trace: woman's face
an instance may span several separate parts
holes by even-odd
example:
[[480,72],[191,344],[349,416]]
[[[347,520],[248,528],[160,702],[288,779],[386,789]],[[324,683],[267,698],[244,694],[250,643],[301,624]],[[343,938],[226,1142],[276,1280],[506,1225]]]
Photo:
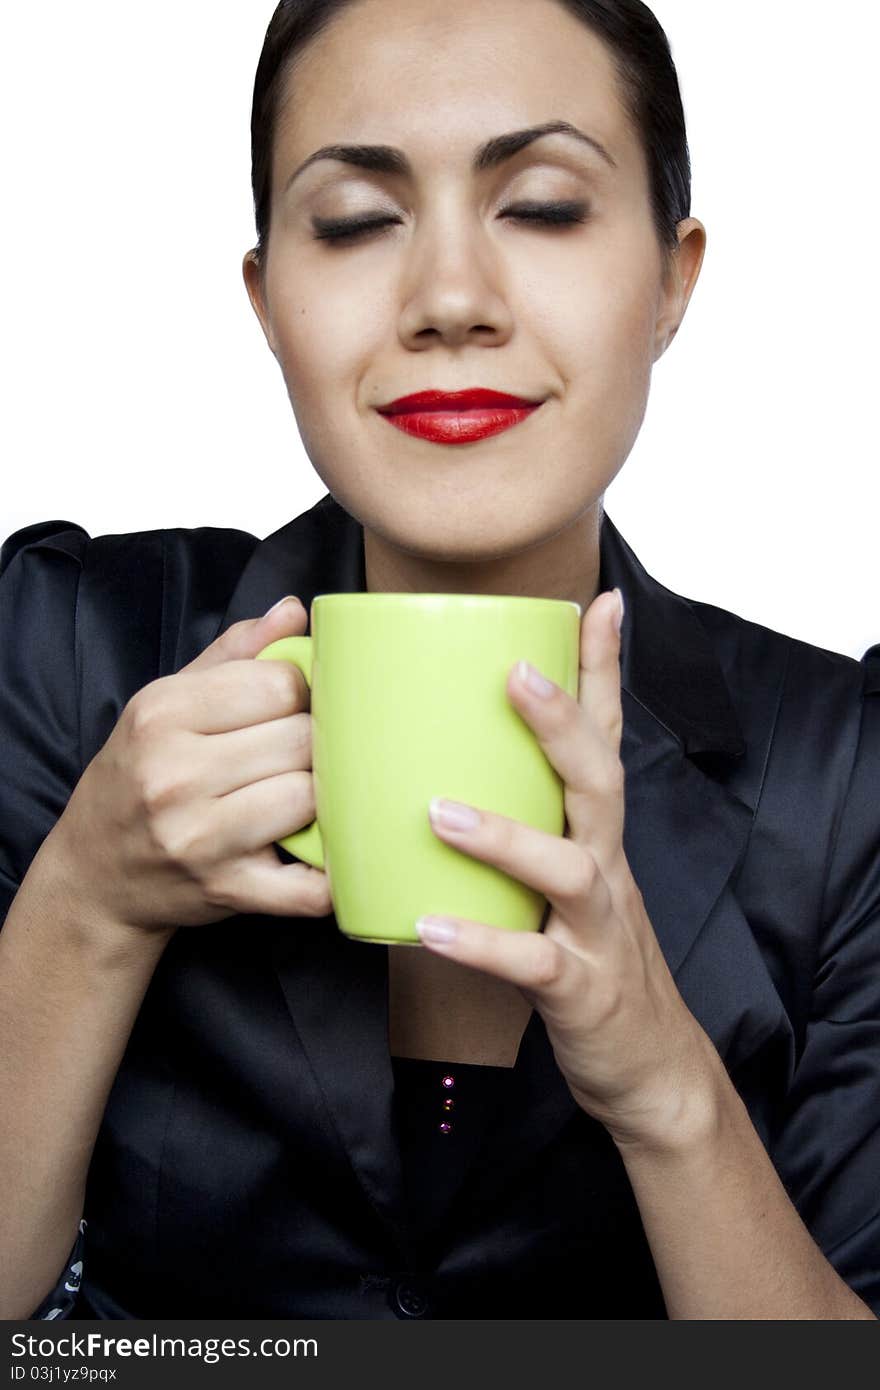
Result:
[[[619,99],[610,55],[598,38],[553,0],[392,0],[357,0],[302,52],[280,110],[274,152],[271,226],[263,286],[249,252],[244,267],[248,291],[282,370],[305,449],[330,493],[384,544],[425,559],[470,562],[514,556],[548,541],[594,506],[626,460],[644,417],[652,369],[680,322],[703,258],[704,231],[693,219],[681,224],[678,263],[667,275],[652,223],[646,161]],[[514,428],[467,445],[436,444],[398,431],[375,408],[423,389],[454,391],[478,386],[546,403]],[[544,135],[499,164],[473,171],[475,150],[496,136],[556,120],[568,122],[602,145],[613,163],[585,142],[566,134]],[[313,151],[328,144],[391,145],[406,155],[412,174],[375,172],[335,159],[319,159],[290,179]],[[561,227],[514,219],[508,210],[525,202],[579,204],[585,220]],[[316,237],[313,220],[365,217],[392,218],[386,227],[338,244]]]

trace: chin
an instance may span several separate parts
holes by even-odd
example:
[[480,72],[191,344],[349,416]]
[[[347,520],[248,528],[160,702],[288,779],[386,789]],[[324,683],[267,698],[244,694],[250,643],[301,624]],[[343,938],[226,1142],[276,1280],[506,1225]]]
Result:
[[446,508],[439,502],[428,509],[422,508],[412,514],[397,510],[393,517],[376,516],[363,522],[387,544],[426,561],[448,564],[485,564],[512,557],[529,550],[542,541],[547,533],[548,525],[541,525],[540,519],[529,513],[529,528],[523,529],[522,510],[517,508],[517,515],[506,518],[495,508],[472,503],[465,509]]

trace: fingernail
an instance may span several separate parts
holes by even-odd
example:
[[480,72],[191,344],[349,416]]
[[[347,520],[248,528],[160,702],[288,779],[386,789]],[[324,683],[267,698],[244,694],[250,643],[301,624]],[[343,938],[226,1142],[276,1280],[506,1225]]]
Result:
[[554,692],[554,685],[548,681],[528,663],[523,660],[518,663],[517,670],[517,677],[524,683],[528,689],[541,698],[549,698]]
[[416,920],[416,929],[419,937],[423,940],[439,943],[447,943],[453,941],[457,934],[457,925],[448,919],[437,917],[425,916]]
[[624,599],[621,590],[616,587],[613,591],[617,597],[619,609],[618,615],[615,619],[615,625],[617,633],[620,634],[625,611]]
[[263,616],[267,616],[285,603],[292,599],[299,603],[300,601],[293,595],[288,595],[279,600],[271,606]]
[[432,798],[429,804],[429,814],[432,820],[443,827],[454,830],[468,830],[475,829],[480,823],[480,817],[478,812],[470,807],[454,801]]

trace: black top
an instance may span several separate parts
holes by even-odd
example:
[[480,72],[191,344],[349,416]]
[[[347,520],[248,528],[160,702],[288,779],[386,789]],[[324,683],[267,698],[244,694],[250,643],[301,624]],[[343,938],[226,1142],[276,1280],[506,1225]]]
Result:
[[451,1201],[459,1189],[470,1164],[476,1160],[488,1118],[489,1125],[508,1090],[513,1068],[391,1057],[394,1077],[394,1118],[401,1151],[407,1219],[411,1231],[420,1241],[429,1238],[441,1225]]
[[[448,1209],[480,1147],[484,1132],[481,1122],[494,1115],[508,1092],[512,1077],[512,1068],[437,1061],[391,1056],[394,1077],[393,1124],[402,1159],[406,1218],[412,1238],[427,1261]],[[82,1278],[86,1222],[82,1221],[75,1245],[53,1290],[32,1317],[43,1321],[71,1315]]]
[[[80,1288],[71,1309],[54,1300],[41,1316],[106,1317],[665,1317],[661,1288],[625,1169],[607,1133],[577,1106],[558,1068],[538,1010],[531,1015],[513,1068],[477,1078],[491,1104],[453,1064],[462,1126],[441,1140],[433,1131],[432,1064],[424,1090],[402,1109],[405,1065],[389,1059],[387,947],[348,941],[331,916],[320,919],[241,916],[172,938],[147,989],[103,1115],[86,1185]],[[627,605],[621,657],[626,816],[623,846],[664,956],[684,1001],[717,1050],[789,1194],[820,1248],[853,1289],[880,1311],[880,878],[880,662],[877,649],[861,664],[669,591],[649,576],[606,516],[601,529],[600,589],[620,585]],[[181,668],[234,621],[262,614],[280,596],[365,590],[362,528],[329,496],[264,541],[230,528],[169,529],[93,538],[71,521],[42,522],[10,536],[0,556],[0,920],[80,776],[136,689]]]

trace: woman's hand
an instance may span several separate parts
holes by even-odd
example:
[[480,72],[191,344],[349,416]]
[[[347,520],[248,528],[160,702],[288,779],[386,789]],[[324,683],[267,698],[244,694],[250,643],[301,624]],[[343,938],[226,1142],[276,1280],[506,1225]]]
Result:
[[518,932],[460,919],[440,919],[457,927],[454,939],[442,942],[430,939],[424,927],[438,918],[420,918],[419,935],[426,945],[448,957],[512,983],[541,1014],[558,1065],[578,1105],[608,1128],[616,1143],[665,1144],[689,1137],[712,1124],[718,1054],[680,996],[667,966],[623,850],[624,773],[620,758],[622,727],[619,618],[623,605],[616,592],[598,595],[581,624],[579,700],[575,700],[554,683],[545,698],[525,685],[515,666],[508,677],[507,696],[532,729],[565,786],[566,837],[550,835],[497,814],[481,811],[475,829],[453,831],[431,815],[432,829],[446,843],[509,874],[548,898],[549,912],[542,933]]
[[301,863],[282,864],[272,843],[314,819],[310,694],[301,672],[285,661],[254,661],[257,653],[279,637],[302,633],[308,618],[301,603],[287,601],[263,616],[234,624],[177,673],[154,680],[129,699],[106,743],[86,768],[46,843],[70,896],[78,901],[80,913],[117,936],[120,927],[167,936],[179,927],[210,925],[240,912],[323,917],[333,910],[326,873]]

